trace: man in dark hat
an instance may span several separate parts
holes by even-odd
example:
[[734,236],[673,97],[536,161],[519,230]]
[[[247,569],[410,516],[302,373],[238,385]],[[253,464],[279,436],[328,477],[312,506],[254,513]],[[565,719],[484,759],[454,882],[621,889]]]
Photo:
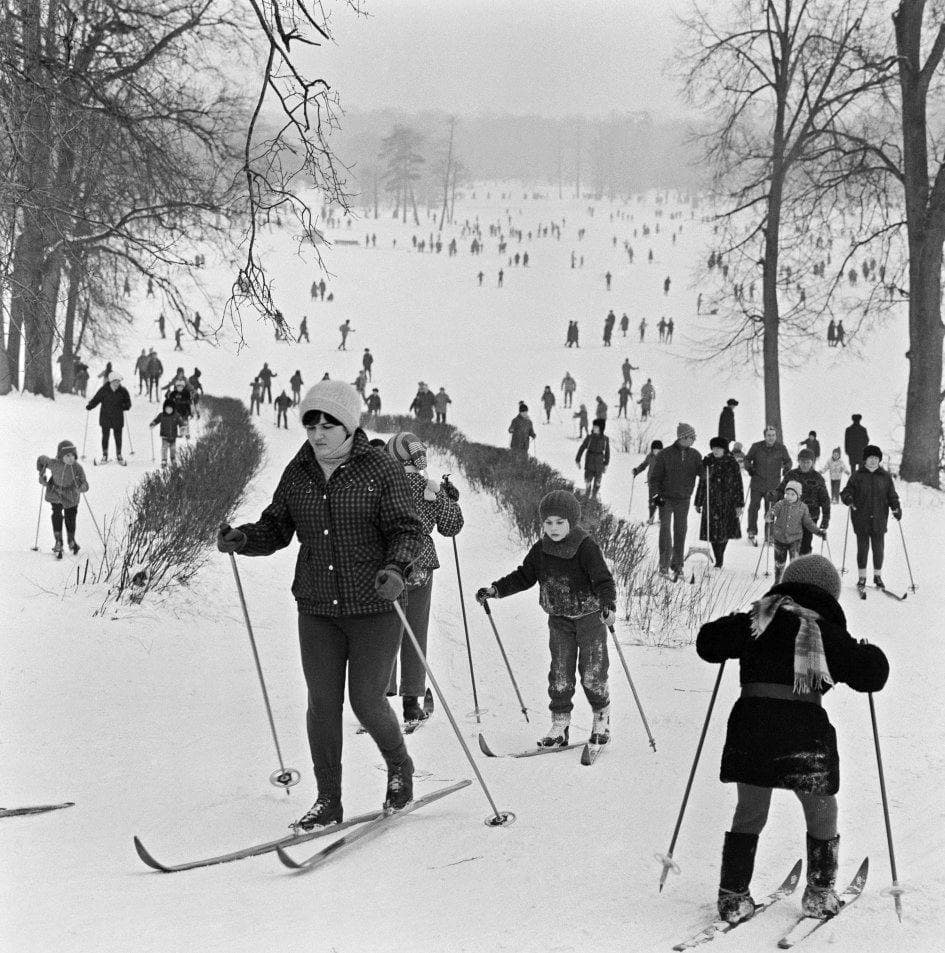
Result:
[[860,422],[862,418],[862,414],[852,414],[853,423],[845,429],[844,448],[848,458],[851,474],[856,472],[857,468],[863,461],[863,451],[869,443],[869,438],[867,430]]
[[729,398],[721,411],[718,426],[718,436],[730,442],[734,442],[736,438],[735,433],[734,407],[738,405],[738,400],[734,398]]

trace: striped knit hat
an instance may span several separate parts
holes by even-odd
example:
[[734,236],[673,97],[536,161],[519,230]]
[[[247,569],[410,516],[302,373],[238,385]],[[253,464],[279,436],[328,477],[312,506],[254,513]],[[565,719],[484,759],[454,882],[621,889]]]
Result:
[[420,470],[425,470],[427,466],[426,447],[419,437],[410,432],[400,432],[389,439],[386,446],[387,452],[396,460],[405,465],[411,465]]

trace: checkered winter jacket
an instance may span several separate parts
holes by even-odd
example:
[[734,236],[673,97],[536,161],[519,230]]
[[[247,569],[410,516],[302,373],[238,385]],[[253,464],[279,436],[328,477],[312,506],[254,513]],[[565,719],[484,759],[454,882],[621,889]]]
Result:
[[285,469],[269,506],[264,510],[258,522],[238,527],[248,537],[241,556],[264,556],[288,545],[297,533],[300,544],[292,589],[301,613],[333,617],[390,612],[392,603],[378,597],[373,586],[376,573],[388,566],[395,566],[406,578],[421,550],[424,534],[402,466],[382,451],[371,447],[363,430],[355,430],[351,457],[326,479],[307,441]]
[[429,500],[424,496],[427,486],[427,479],[422,473],[414,471],[406,474],[413,497],[414,504],[423,525],[424,533],[420,555],[413,567],[410,581],[412,585],[423,584],[428,577],[429,572],[440,567],[436,550],[431,534],[435,528],[442,536],[450,537],[457,535],[464,525],[464,519],[459,504],[447,498],[441,488],[437,491],[435,499]]

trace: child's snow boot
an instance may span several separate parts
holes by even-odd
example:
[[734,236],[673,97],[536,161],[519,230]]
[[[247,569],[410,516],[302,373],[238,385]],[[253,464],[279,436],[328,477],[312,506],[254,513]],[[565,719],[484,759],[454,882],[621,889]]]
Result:
[[593,723],[589,743],[593,745],[602,745],[608,743],[610,739],[610,705],[605,706],[607,707],[593,713]]
[[552,712],[552,724],[547,734],[538,741],[539,747],[562,747],[568,744],[570,720],[570,712]]
[[759,835],[746,833],[726,832],[724,841],[720,881],[717,904],[720,918],[732,924],[738,923],[751,917],[755,911],[755,904],[749,891]]
[[73,555],[77,554],[79,552],[80,548],[79,544],[76,541],[74,535],[69,534],[68,539],[68,545]]
[[327,796],[319,795],[312,807],[297,821],[292,823],[290,827],[307,832],[311,831],[317,827],[322,827],[343,822],[343,809],[340,796]]
[[388,809],[400,810],[413,800],[413,781],[414,765],[409,755],[400,765],[388,766],[388,780],[385,805]]
[[54,532],[55,543],[52,550],[57,558],[62,558],[63,550],[63,537],[61,532]]
[[866,582],[865,576],[858,578],[856,585],[858,590],[861,595],[865,596]]
[[834,888],[838,865],[839,834],[828,840],[820,840],[807,834],[807,853],[808,861],[807,884],[802,899],[802,908],[805,915],[822,919],[831,917],[839,913],[840,905],[838,896]]
[[873,577],[873,582],[874,586],[878,589],[885,589],[885,585],[880,573],[876,572]]

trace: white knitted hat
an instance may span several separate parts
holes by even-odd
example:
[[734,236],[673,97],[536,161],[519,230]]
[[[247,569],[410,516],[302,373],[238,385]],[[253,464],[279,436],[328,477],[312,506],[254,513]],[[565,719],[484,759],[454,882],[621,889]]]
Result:
[[306,413],[316,410],[328,414],[338,420],[350,435],[359,426],[361,413],[361,397],[353,386],[342,381],[322,380],[309,389],[299,405],[299,415],[304,425]]

